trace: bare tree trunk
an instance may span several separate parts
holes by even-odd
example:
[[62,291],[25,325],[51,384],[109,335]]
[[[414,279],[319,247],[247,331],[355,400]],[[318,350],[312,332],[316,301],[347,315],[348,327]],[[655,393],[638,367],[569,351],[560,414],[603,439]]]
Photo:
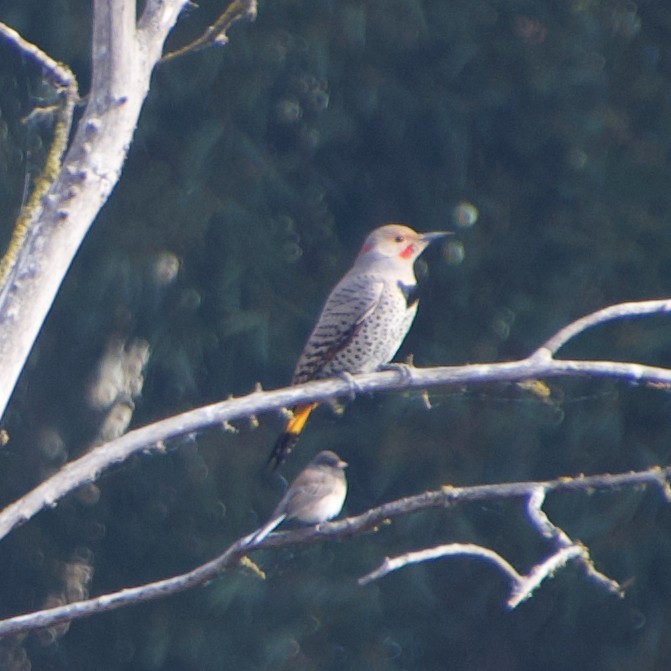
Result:
[[136,28],[136,0],[95,0],[93,13],[92,84],[87,106],[58,175],[40,204],[31,215],[27,237],[12,266],[0,296],[0,417],[4,412],[18,378],[69,267],[87,232],[118,181],[149,86],[153,69],[161,57],[164,42],[187,0],[149,0]]

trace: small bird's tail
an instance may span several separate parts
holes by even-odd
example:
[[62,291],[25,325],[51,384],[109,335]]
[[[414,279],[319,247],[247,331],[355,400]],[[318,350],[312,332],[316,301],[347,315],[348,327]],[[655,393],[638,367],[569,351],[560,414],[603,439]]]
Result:
[[266,538],[266,536],[270,533],[286,518],[286,514],[282,514],[272,518],[264,525],[257,530],[248,535],[243,541],[244,545],[248,545],[252,543],[259,543]]
[[293,417],[288,421],[284,431],[277,440],[268,461],[272,466],[275,471],[284,461],[291,452],[296,444],[312,411],[317,407],[318,403],[310,403],[310,404],[298,406],[293,409]]

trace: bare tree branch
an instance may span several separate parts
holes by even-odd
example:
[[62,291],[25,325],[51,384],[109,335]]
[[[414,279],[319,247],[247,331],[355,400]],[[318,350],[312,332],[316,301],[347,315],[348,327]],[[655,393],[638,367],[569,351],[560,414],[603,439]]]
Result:
[[365,586],[393,572],[411,565],[448,557],[461,556],[476,557],[492,563],[507,576],[512,584],[508,605],[512,609],[531,596],[544,580],[552,575],[572,559],[582,557],[583,551],[582,547],[574,545],[557,550],[540,564],[534,566],[531,572],[525,576],[521,574],[499,554],[483,546],[472,544],[453,543],[402,554],[392,558],[387,557],[378,568],[358,580],[359,584]]
[[[624,594],[622,587],[615,581],[595,569],[587,547],[570,539],[566,533],[551,522],[542,508],[550,483],[539,483],[535,486],[528,482],[529,487],[527,499],[527,511],[529,519],[540,535],[553,541],[554,551],[543,561],[534,565],[527,575],[521,574],[499,554],[488,548],[472,544],[453,543],[406,553],[392,558],[387,557],[378,568],[359,579],[359,585],[366,585],[406,566],[451,556],[472,556],[484,559],[492,563],[507,576],[512,584],[511,591],[507,604],[511,610],[529,598],[536,589],[547,579],[573,559],[579,560],[592,580],[609,591],[619,596]],[[590,478],[563,480],[567,482],[578,483],[581,488]],[[609,478],[613,484],[617,480],[622,485],[621,476],[598,476]],[[650,475],[656,474],[657,470],[645,472]],[[472,488],[462,488],[462,492]]]
[[653,314],[665,314],[671,311],[671,300],[663,299],[661,300],[653,300],[623,303],[610,306],[589,314],[567,325],[545,342],[532,356],[553,356],[569,341],[578,335],[595,326],[611,321],[629,317],[641,317]]
[[411,565],[451,556],[468,556],[481,558],[492,563],[508,577],[513,584],[519,584],[523,579],[513,566],[497,553],[480,545],[460,543],[453,543],[401,554],[392,558],[386,557],[378,568],[362,577],[358,581],[359,585],[365,586],[393,572]]
[[547,490],[542,487],[537,487],[529,496],[527,502],[527,514],[534,527],[538,530],[541,535],[553,541],[556,548],[556,552],[539,565],[535,566],[529,574],[513,588],[511,596],[508,602],[509,607],[513,608],[531,596],[532,592],[548,577],[565,564],[568,559],[576,557],[580,561],[587,574],[592,580],[611,592],[619,596],[623,596],[623,589],[617,582],[609,578],[595,568],[587,548],[583,545],[572,540],[563,530],[552,523],[542,508],[546,498]]
[[58,85],[64,88],[69,88],[74,82],[74,77],[70,69],[65,65],[56,61],[36,46],[26,40],[15,30],[0,21],[0,35],[7,41],[11,43],[22,52],[38,63]]
[[161,61],[166,62],[214,44],[223,45],[228,42],[227,32],[233,24],[240,20],[245,19],[252,21],[257,17],[257,0],[233,0],[221,16],[207,29],[203,35],[187,45],[164,55]]
[[[0,539],[46,507],[51,507],[66,494],[81,485],[95,480],[106,470],[140,451],[162,451],[167,440],[216,426],[226,427],[230,421],[292,406],[306,401],[323,400],[356,392],[372,392],[403,389],[423,389],[434,386],[458,386],[498,382],[510,382],[541,378],[580,376],[606,377],[624,379],[632,382],[671,385],[671,369],[625,362],[560,360],[551,359],[549,348],[541,348],[524,360],[510,362],[420,369],[411,367],[354,376],[351,380],[329,379],[267,392],[258,390],[244,397],[231,399],[192,410],[135,430],[92,450],[75,461],[68,463],[53,476],[0,512]],[[647,301],[642,303],[646,314],[668,311],[671,301]],[[620,312],[619,316],[638,316],[636,302],[611,307]],[[596,322],[588,317],[578,321],[592,325]],[[593,315],[603,315],[609,312],[601,310]]]
[[[85,600],[10,618],[0,621],[0,638],[86,617],[91,615],[172,595],[216,579],[225,571],[243,566],[262,576],[262,572],[245,556],[256,550],[350,538],[379,528],[388,520],[431,508],[446,508],[462,503],[497,499],[527,497],[533,517],[549,492],[611,490],[628,486],[657,486],[665,493],[666,478],[671,477],[671,468],[654,468],[639,472],[563,478],[542,482],[522,482],[464,487],[449,486],[396,500],[371,509],[357,516],[308,528],[274,532],[260,541],[253,541],[254,533],[237,540],[221,555],[189,572],[174,577]],[[585,546],[570,540],[537,565],[525,576],[521,575],[501,556],[486,548],[470,544],[451,544],[423,550],[391,560],[387,558],[383,566],[359,580],[359,584],[365,584],[405,565],[456,554],[478,556],[494,563],[512,580],[513,586],[508,604],[512,609],[526,598],[548,577],[572,559],[579,557],[585,566],[592,566]],[[616,582],[597,572],[588,571],[588,575],[611,592],[621,595],[621,588]],[[567,537],[543,515],[537,522],[547,531],[551,528]]]

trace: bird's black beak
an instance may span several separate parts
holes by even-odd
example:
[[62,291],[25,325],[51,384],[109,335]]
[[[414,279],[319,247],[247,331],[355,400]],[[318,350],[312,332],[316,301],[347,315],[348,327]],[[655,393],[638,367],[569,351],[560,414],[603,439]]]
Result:
[[453,235],[453,232],[447,231],[439,231],[437,232],[430,232],[421,234],[421,240],[429,244],[446,236]]

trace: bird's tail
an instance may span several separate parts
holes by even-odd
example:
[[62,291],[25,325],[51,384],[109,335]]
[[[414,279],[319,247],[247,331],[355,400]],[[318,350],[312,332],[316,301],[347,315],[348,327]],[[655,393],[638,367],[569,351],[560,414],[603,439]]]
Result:
[[271,532],[287,517],[285,513],[271,519],[261,527],[247,536],[243,541],[244,546],[253,543],[259,543],[266,538],[267,535]]
[[317,407],[318,403],[310,403],[310,404],[298,406],[293,409],[293,417],[288,421],[284,431],[277,440],[268,461],[272,466],[275,471],[284,461],[291,452],[296,444],[312,411]]

